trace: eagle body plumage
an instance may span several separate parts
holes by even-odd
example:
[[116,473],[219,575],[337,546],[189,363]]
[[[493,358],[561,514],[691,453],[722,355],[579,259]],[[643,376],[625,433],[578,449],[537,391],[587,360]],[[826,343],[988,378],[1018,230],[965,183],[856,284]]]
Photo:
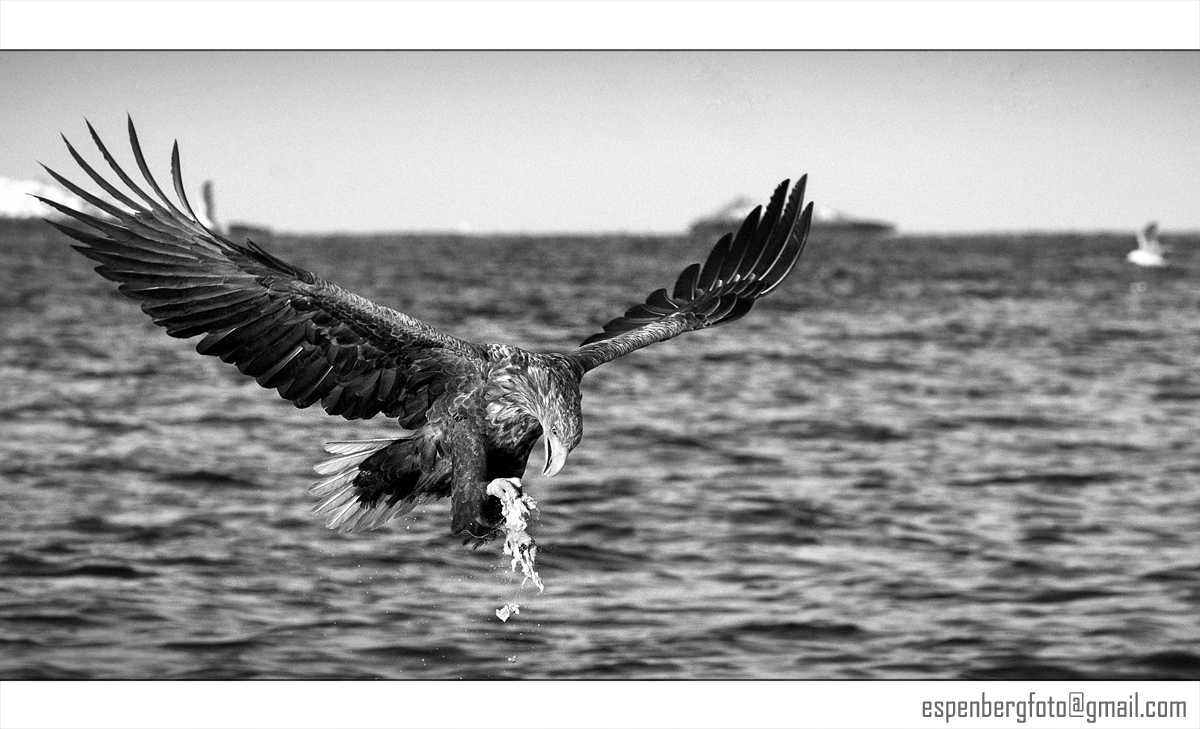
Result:
[[199,337],[197,352],[219,358],[301,408],[319,403],[327,413],[350,419],[394,417],[401,428],[390,438],[327,444],[332,457],[315,468],[324,477],[310,489],[320,500],[315,509],[329,527],[347,531],[371,530],[431,499],[451,497],[452,532],[478,547],[498,533],[502,521],[501,502],[487,490],[495,479],[520,479],[537,440],[546,443],[545,475],[555,475],[582,437],[581,380],[589,370],[634,350],[685,332],[736,321],[789,274],[804,248],[813,206],[803,206],[804,177],[790,190],[784,180],[765,209],[754,209],[736,233],[721,237],[705,261],[685,268],[670,292],[660,288],[570,352],[536,353],[501,344],[479,344],[453,337],[414,318],[348,292],[314,274],[279,259],[251,241],[239,244],[209,229],[192,210],[184,190],[177,143],[172,151],[171,171],[177,202],[167,197],[151,175],[131,119],[127,127],[135,162],[151,192],[137,185],[117,163],[89,123],[87,128],[102,157],[128,190],[124,192],[93,169],[63,137],[75,162],[113,201],[94,195],[46,167],[55,180],[106,214],[94,216],[44,198],[39,199],[87,227],[50,223],[81,243],[73,247],[99,264],[94,270],[111,281],[172,337]]
[[424,412],[418,428],[357,462],[352,458],[327,481],[338,490],[317,485],[318,495],[328,495],[316,512],[327,515],[327,526],[353,532],[374,527],[430,498],[452,497],[452,531],[477,545],[487,540],[502,517],[498,500],[485,494],[489,483],[498,478],[522,478],[536,441],[543,436],[543,421],[576,436],[564,445],[568,451],[578,443],[582,423],[578,383],[583,371],[571,360],[556,354],[538,354],[505,345],[487,345],[485,360],[462,359],[454,375],[445,379],[441,393]]

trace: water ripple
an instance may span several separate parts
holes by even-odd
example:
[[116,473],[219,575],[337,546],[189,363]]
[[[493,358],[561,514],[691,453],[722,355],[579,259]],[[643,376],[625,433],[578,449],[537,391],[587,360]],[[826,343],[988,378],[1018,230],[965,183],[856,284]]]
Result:
[[[908,678],[1196,680],[1200,675],[1200,535],[1200,405],[1198,295],[1188,271],[1200,267],[1200,240],[1178,241],[1179,271],[1147,276],[1122,264],[1129,242],[1114,236],[909,238],[873,243],[814,238],[795,277],[739,323],[646,348],[590,373],[584,384],[585,437],[558,478],[542,480],[536,454],[526,484],[542,510],[533,523],[545,593],[521,582],[495,544],[472,552],[447,535],[448,506],[436,502],[375,533],[331,533],[311,517],[307,487],[325,441],[383,437],[394,427],[382,419],[348,422],[294,407],[186,343],[164,336],[60,240],[0,238],[1,378],[7,387],[0,452],[0,679]],[[679,260],[695,260],[696,244],[677,238],[341,237],[328,240],[282,239],[272,251],[353,290],[474,341],[506,341],[534,348],[565,348],[676,275]],[[519,602],[522,610],[502,624],[494,610]]]

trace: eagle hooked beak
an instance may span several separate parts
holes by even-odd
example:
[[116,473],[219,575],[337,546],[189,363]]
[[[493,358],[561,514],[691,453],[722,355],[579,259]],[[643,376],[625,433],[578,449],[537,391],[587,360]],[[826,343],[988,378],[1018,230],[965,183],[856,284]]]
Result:
[[551,434],[547,434],[544,438],[545,448],[545,464],[543,472],[544,476],[551,477],[555,475],[564,467],[569,451],[560,439]]

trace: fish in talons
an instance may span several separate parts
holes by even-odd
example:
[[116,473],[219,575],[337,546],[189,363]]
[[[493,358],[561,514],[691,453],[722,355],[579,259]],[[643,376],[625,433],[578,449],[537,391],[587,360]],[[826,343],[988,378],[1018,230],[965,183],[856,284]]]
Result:
[[512,558],[510,568],[514,572],[520,570],[524,577],[522,585],[531,580],[538,587],[539,592],[544,591],[544,585],[534,567],[537,550],[536,543],[526,530],[528,514],[537,509],[536,502],[530,497],[523,494],[519,478],[500,478],[491,481],[487,489],[488,494],[500,500],[504,522],[505,538],[503,552]]

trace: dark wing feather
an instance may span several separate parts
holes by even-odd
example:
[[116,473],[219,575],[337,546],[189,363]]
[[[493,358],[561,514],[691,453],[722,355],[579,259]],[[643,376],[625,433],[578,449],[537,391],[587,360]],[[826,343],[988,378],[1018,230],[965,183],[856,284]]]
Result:
[[570,356],[588,370],[636,349],[676,336],[684,332],[724,324],[740,318],[750,311],[755,301],[776,288],[791,271],[803,250],[811,222],[812,203],[802,210],[806,179],[804,175],[789,194],[786,180],[778,186],[765,210],[757,207],[749,214],[736,233],[723,236],[716,244],[703,265],[693,264],[684,269],[669,294],[666,289],[655,290],[645,301],[604,325],[603,331],[588,338]]
[[444,334],[417,320],[344,291],[312,273],[282,261],[250,241],[241,246],[208,230],[195,215],[185,195],[177,144],[172,149],[172,181],[179,205],[172,203],[151,175],[131,120],[128,133],[137,165],[153,195],[135,184],[115,160],[89,123],[87,127],[106,162],[134,195],[128,195],[95,171],[67,141],[71,157],[116,203],[97,197],[47,168],[56,181],[110,217],[95,217],[46,199],[42,201],[91,229],[86,230],[50,221],[81,244],[73,247],[100,264],[94,270],[119,284],[120,292],[141,303],[142,310],[173,337],[186,338],[203,335],[196,350],[220,358],[302,408],[320,402],[328,412],[352,419],[384,414],[399,418],[405,427],[419,426],[428,407],[445,388],[448,378],[486,358],[486,348]]

